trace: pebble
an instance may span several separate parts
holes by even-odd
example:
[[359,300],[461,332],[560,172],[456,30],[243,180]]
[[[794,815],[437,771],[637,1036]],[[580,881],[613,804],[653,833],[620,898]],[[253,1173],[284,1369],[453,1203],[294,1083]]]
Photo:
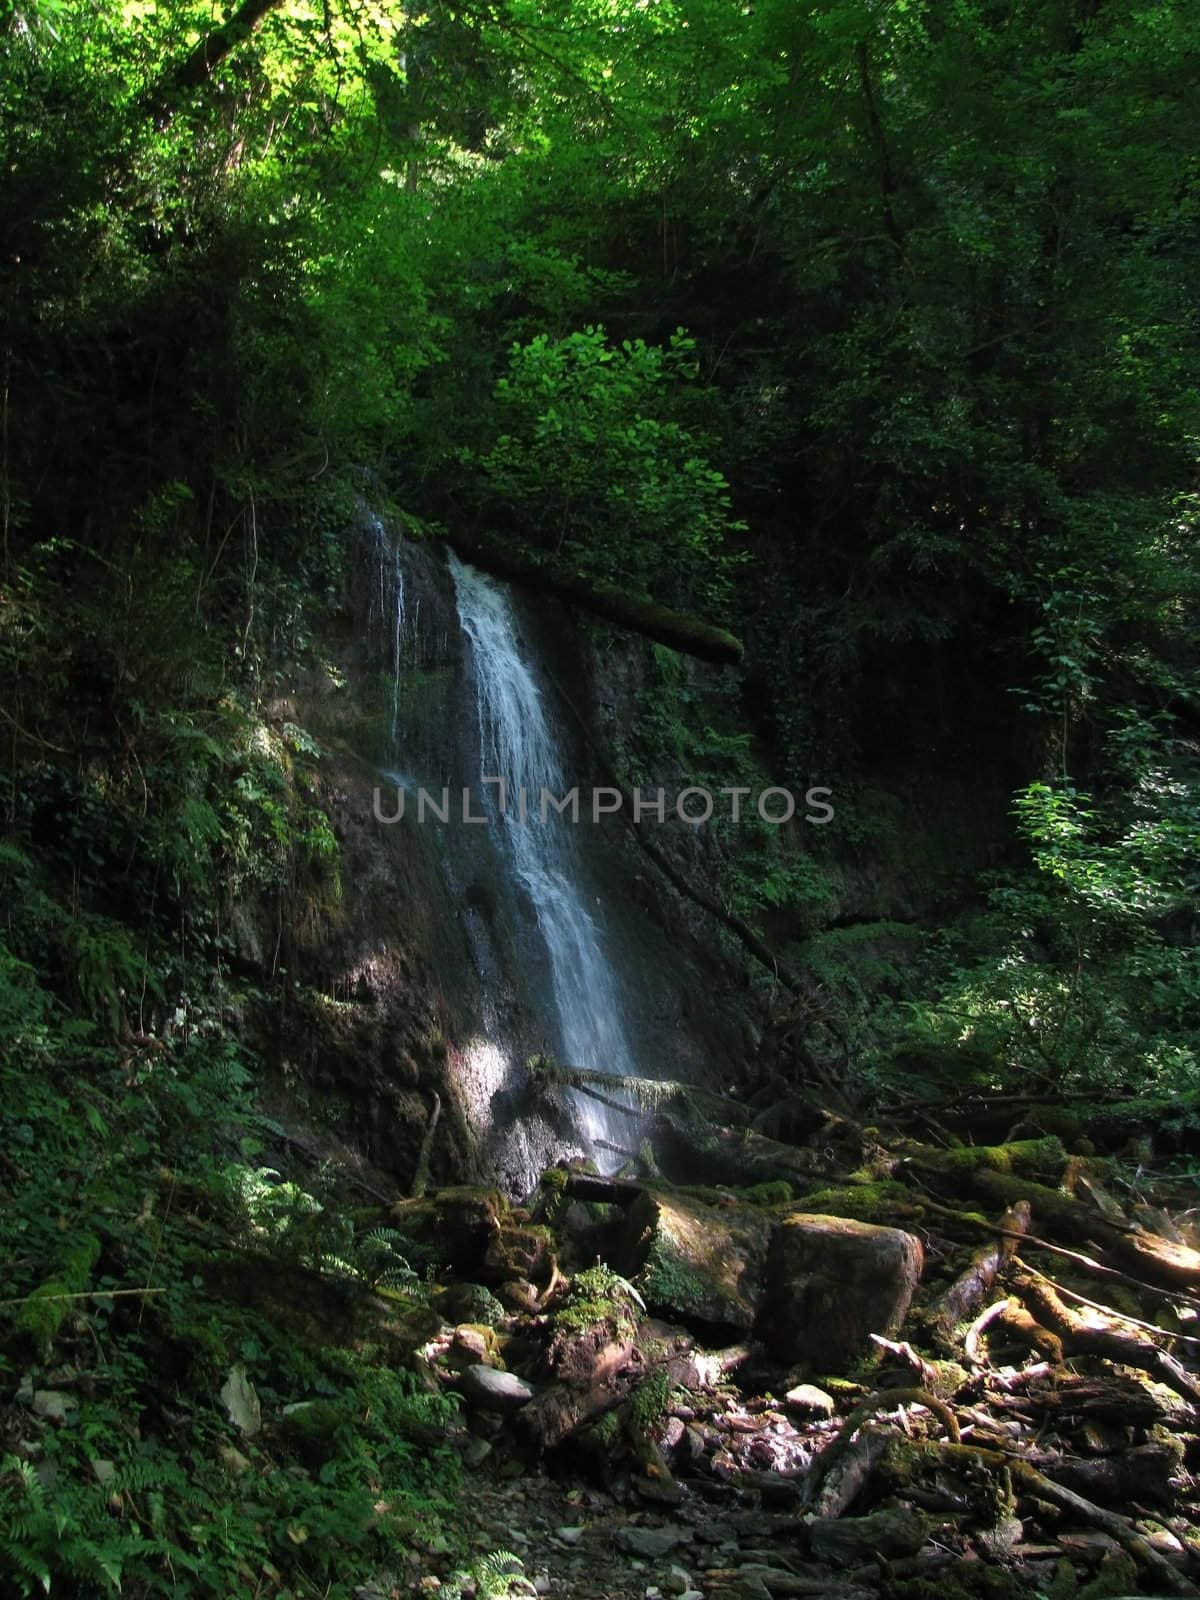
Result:
[[576,1526],[564,1526],[556,1529],[556,1537],[566,1545],[576,1545],[583,1536],[583,1528]]
[[690,1575],[686,1570],[676,1565],[671,1567],[666,1577],[663,1581],[663,1586],[668,1593],[676,1596],[681,1595],[691,1590],[692,1586]]

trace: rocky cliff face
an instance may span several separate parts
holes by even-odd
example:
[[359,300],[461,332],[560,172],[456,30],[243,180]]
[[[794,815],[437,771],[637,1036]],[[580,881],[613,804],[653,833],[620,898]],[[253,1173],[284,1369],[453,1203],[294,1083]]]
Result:
[[[543,913],[506,852],[502,825],[461,822],[461,788],[470,787],[472,812],[480,814],[482,763],[475,669],[443,555],[405,544],[400,565],[376,528],[368,530],[340,633],[329,639],[326,664],[297,678],[272,709],[274,717],[303,724],[321,744],[316,797],[329,814],[341,848],[341,889],[337,900],[241,907],[236,928],[240,961],[272,984],[282,1003],[265,1006],[257,1027],[276,1085],[274,1109],[300,1136],[357,1158],[408,1185],[424,1176],[496,1180],[515,1194],[529,1187],[543,1166],[563,1155],[606,1153],[588,1148],[588,1103],[567,1091],[534,1088],[524,1063],[539,1052],[566,1060],[557,974],[548,955]],[[582,821],[570,834],[572,888],[600,943],[634,1072],[647,1077],[722,1080],[734,1073],[751,1040],[738,1009],[743,977],[641,855],[623,823]],[[603,779],[575,706],[595,702],[595,656],[565,608],[534,609],[518,596],[511,601],[522,652],[538,673],[546,719],[559,743],[562,772],[584,794]],[[417,789],[437,797],[450,788],[450,819],[418,818]],[[615,1138],[637,1150],[638,1119],[616,1119]],[[404,816],[396,816],[399,786],[405,787]]]

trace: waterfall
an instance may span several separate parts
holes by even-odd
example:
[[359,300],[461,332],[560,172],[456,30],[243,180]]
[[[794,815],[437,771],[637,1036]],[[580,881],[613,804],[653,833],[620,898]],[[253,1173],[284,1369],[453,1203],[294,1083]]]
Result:
[[[634,1074],[635,1068],[621,1022],[616,985],[599,926],[584,902],[577,844],[567,818],[541,815],[539,799],[543,789],[558,797],[567,788],[558,743],[552,733],[540,687],[520,643],[516,619],[508,592],[449,552],[460,622],[473,654],[480,737],[481,777],[499,776],[505,780],[507,805],[501,817],[494,784],[488,787],[493,821],[516,878],[529,896],[547,952],[563,1063],[619,1075]],[[580,1121],[590,1141],[628,1142],[631,1119],[577,1094]],[[524,819],[518,812],[518,797],[522,788],[529,798]],[[599,1149],[599,1165],[611,1169],[615,1162]]]
[[392,536],[378,517],[372,514],[369,519],[377,563],[377,582],[372,592],[369,619],[387,630],[390,644],[392,685],[391,692],[391,740],[395,742],[398,730],[405,621],[405,582],[400,541]]

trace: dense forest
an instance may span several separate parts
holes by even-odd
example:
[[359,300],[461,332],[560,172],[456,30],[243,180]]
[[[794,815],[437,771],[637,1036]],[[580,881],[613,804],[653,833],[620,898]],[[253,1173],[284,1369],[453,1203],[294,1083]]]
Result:
[[[1200,11],[1177,0],[467,0],[0,0],[0,1596],[348,1597],[525,1595],[1085,1600],[1200,1589],[1200,1379],[1193,1370],[1200,1277],[1200,875],[1200,170],[1194,114]],[[372,821],[371,789],[405,762],[434,772],[457,717],[479,779],[504,740],[618,796],[653,790],[827,795],[829,816],[613,819],[575,854],[481,866],[427,830]],[[583,938],[579,1006],[565,1003],[553,941]],[[484,929],[517,976],[490,979]]]

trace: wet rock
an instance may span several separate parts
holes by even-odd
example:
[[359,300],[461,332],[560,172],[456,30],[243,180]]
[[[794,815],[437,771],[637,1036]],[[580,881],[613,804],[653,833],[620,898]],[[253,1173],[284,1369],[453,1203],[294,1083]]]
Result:
[[530,1402],[536,1394],[533,1386],[515,1374],[497,1370],[481,1363],[466,1367],[460,1375],[459,1386],[468,1401],[490,1410],[505,1412],[517,1410]]
[[711,1207],[689,1198],[645,1190],[629,1208],[617,1255],[621,1269],[634,1281],[651,1311],[682,1322],[745,1331],[753,1325],[764,1300],[766,1266],[771,1229],[770,1220],[752,1207]]
[[902,1326],[923,1268],[923,1250],[919,1240],[900,1230],[837,1217],[797,1212],[783,1218],[776,1228],[768,1263],[769,1299],[761,1326],[765,1337],[782,1359],[809,1364],[823,1371],[845,1370],[864,1350],[872,1333],[893,1337]]

